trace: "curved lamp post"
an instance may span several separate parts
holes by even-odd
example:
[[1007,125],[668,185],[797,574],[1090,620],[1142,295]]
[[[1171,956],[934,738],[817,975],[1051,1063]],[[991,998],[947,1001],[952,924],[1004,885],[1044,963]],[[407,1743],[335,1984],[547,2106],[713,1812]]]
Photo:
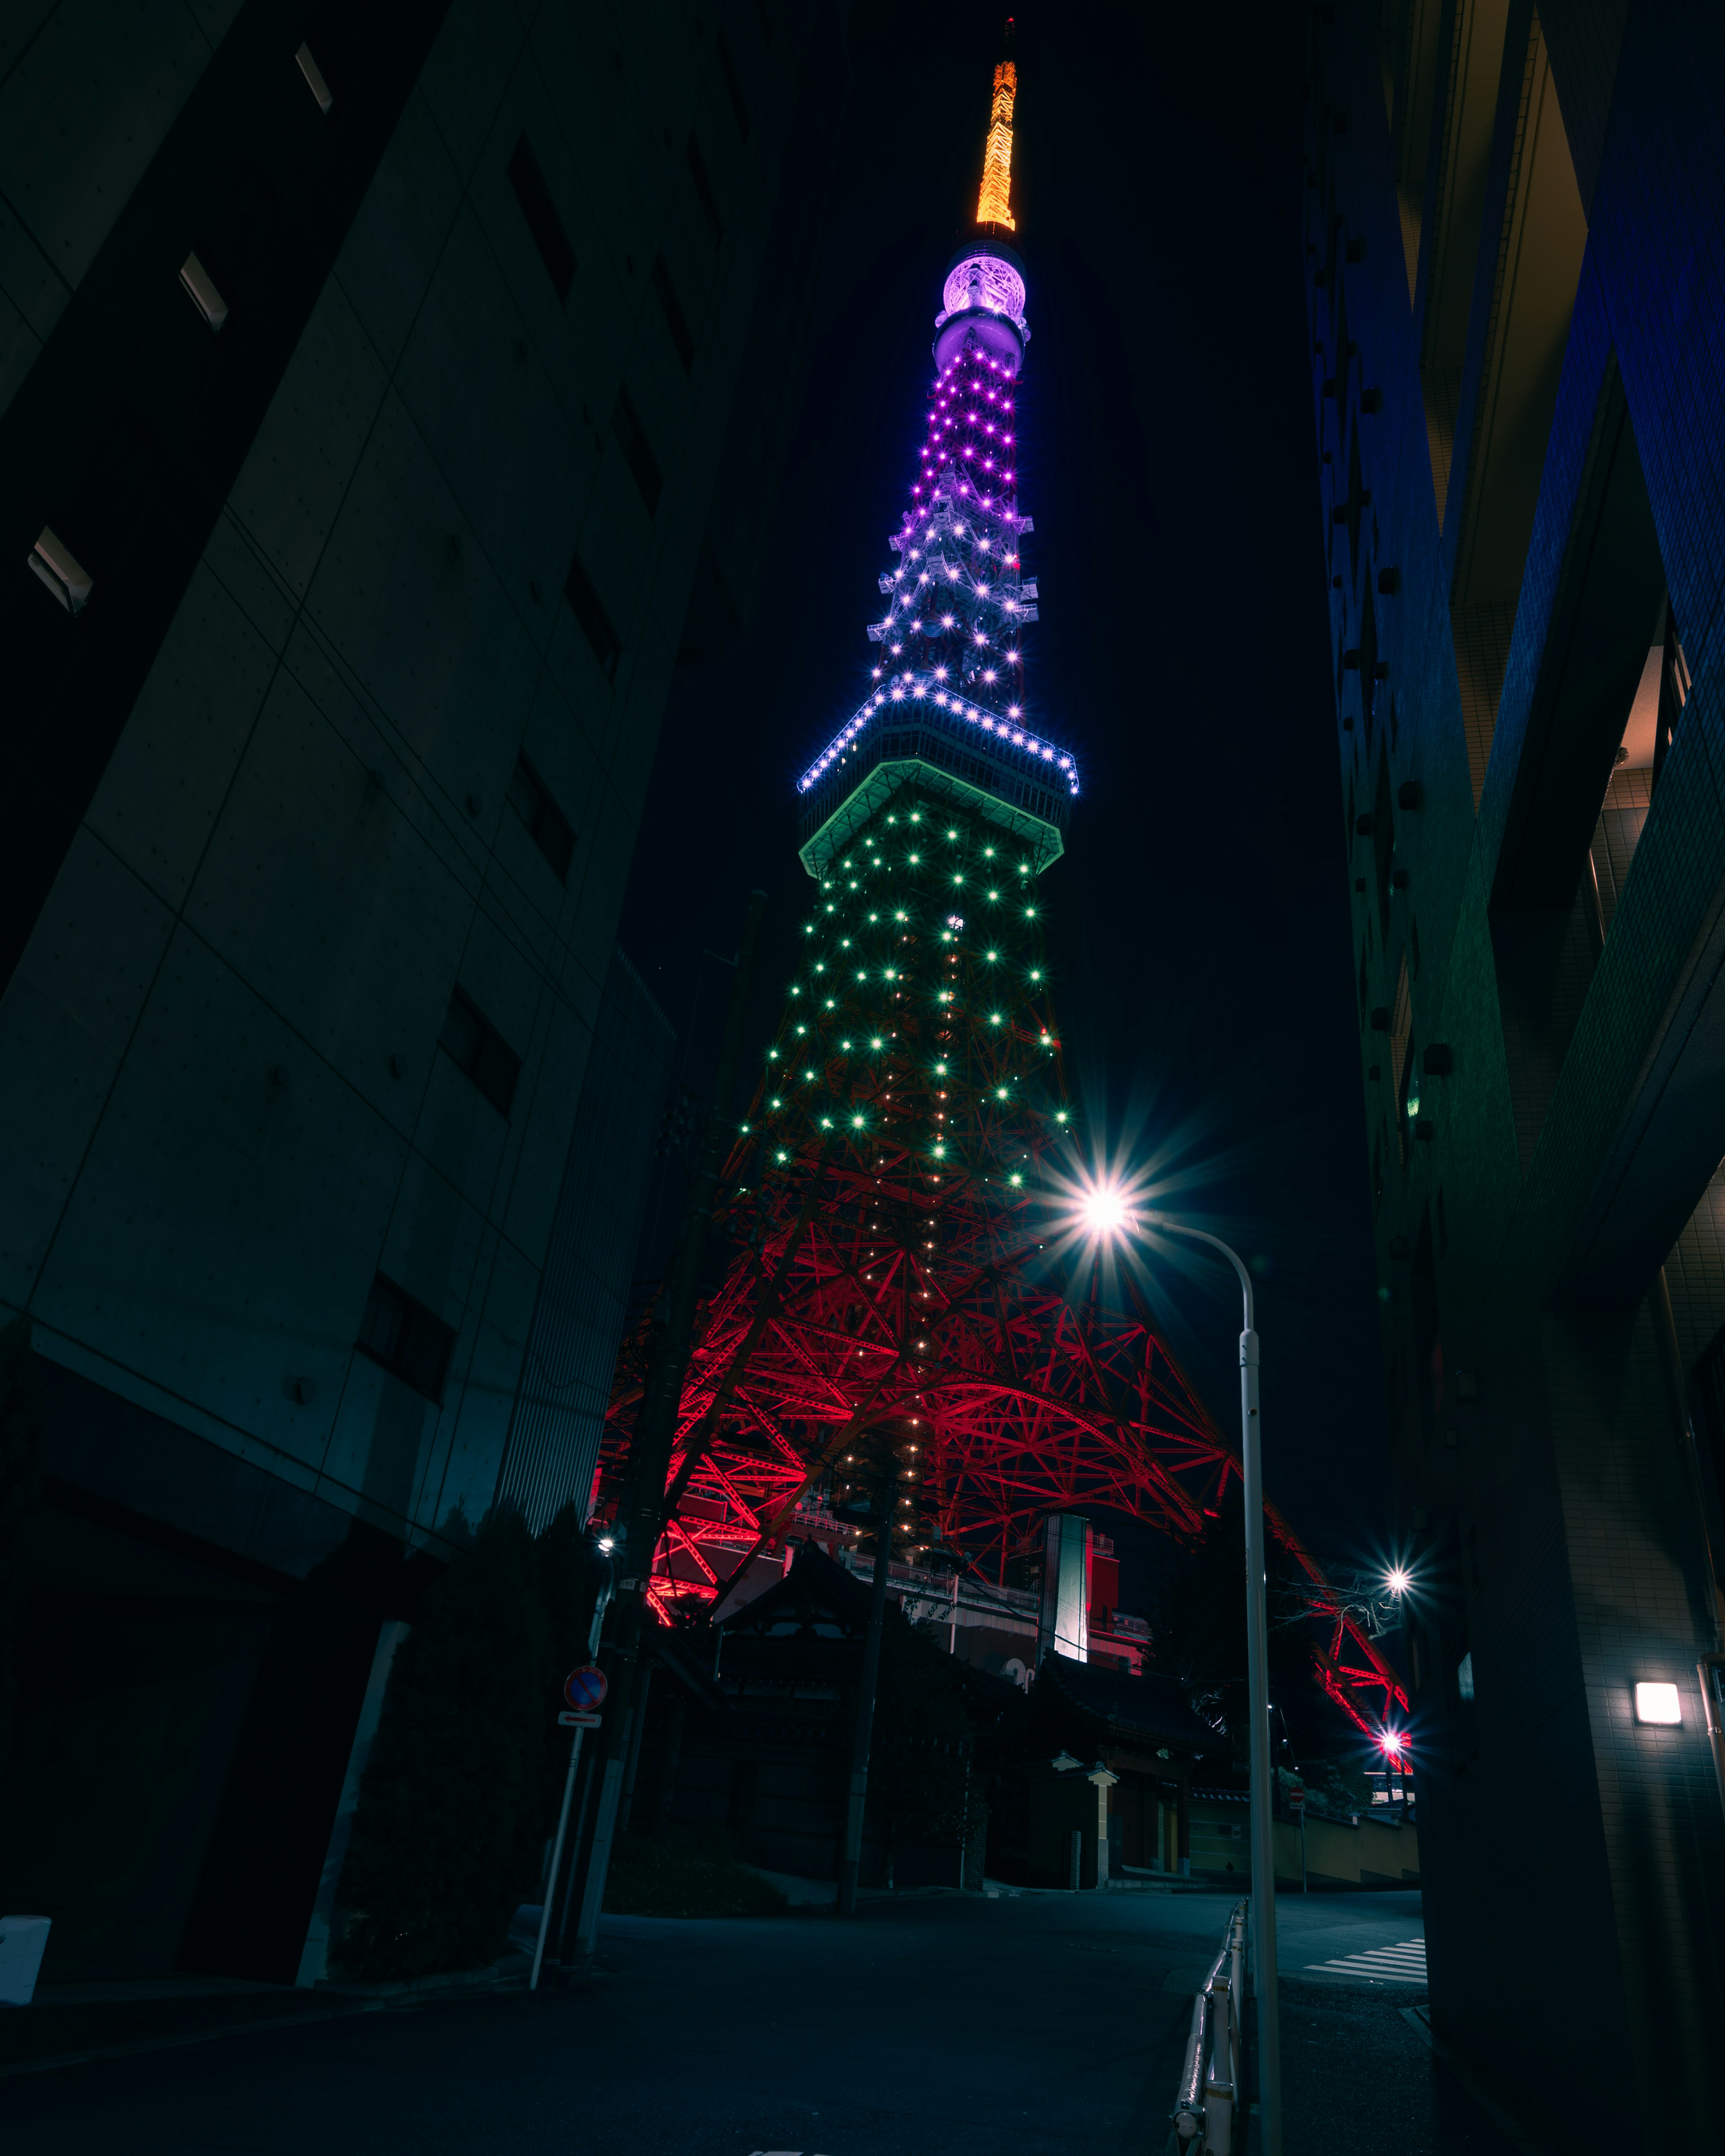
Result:
[[[1275,1877],[1267,1686],[1266,1576],[1259,1389],[1260,1355],[1250,1271],[1237,1253],[1219,1237],[1151,1211],[1143,1216],[1147,1227],[1206,1245],[1223,1255],[1234,1268],[1242,1290],[1244,1322],[1239,1342],[1246,1579],[1250,1799],[1253,1885],[1251,1897],[1252,1949],[1257,2003],[1260,2119],[1264,2156],[1282,2156],[1279,2025],[1276,1949]],[[1100,1235],[1127,1232],[1135,1226],[1121,1193],[1101,1185],[1086,1198],[1084,1211],[1091,1230]]]

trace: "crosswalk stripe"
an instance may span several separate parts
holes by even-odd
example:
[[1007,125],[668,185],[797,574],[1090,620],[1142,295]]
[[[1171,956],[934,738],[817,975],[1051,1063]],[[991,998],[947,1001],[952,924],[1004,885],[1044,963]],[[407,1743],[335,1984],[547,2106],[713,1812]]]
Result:
[[1424,1984],[1428,1980],[1425,1940],[1420,1938],[1306,1966],[1311,1970],[1345,1974],[1385,1981]]

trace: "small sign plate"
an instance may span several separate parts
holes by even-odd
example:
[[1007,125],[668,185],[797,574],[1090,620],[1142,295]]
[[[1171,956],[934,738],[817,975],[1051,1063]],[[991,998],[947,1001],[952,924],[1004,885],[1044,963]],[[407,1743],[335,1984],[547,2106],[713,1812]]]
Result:
[[602,1717],[597,1713],[566,1710],[559,1712],[557,1721],[560,1727],[583,1729],[597,1729],[602,1725]]

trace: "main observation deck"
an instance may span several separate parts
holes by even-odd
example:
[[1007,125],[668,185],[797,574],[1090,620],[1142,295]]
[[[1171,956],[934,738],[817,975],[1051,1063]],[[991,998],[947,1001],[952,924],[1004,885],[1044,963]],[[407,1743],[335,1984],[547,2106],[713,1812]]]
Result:
[[901,787],[913,783],[980,814],[1030,848],[1038,874],[1061,856],[1071,800],[1079,790],[1073,760],[1027,729],[1013,726],[926,679],[901,679],[891,693],[870,698],[800,785],[799,857],[810,876],[819,882],[829,866]]

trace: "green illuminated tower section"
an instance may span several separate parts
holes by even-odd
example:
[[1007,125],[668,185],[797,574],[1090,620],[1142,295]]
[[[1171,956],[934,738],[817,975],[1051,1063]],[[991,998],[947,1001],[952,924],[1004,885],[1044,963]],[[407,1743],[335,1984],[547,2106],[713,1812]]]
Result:
[[947,1210],[963,1199],[1010,1207],[1029,1192],[1035,1155],[1068,1123],[1042,931],[1040,870],[1050,850],[1024,816],[1000,818],[984,793],[912,762],[837,851],[817,859],[819,894],[802,927],[798,966],[756,1106],[757,1172],[768,1183],[818,1156],[872,1178],[886,1174]]

